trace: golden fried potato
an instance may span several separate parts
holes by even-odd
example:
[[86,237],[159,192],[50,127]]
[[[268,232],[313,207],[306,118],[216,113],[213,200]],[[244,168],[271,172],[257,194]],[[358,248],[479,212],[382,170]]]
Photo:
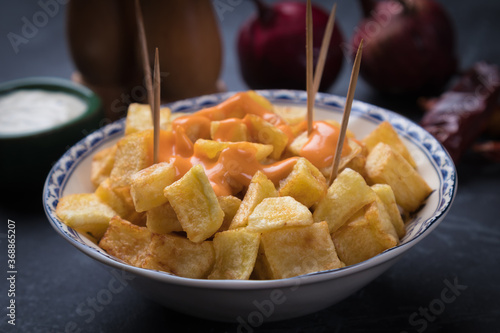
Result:
[[[359,173],[363,176],[363,172],[359,172],[358,169],[360,168],[359,163],[363,164],[363,167],[366,159],[362,156],[363,152],[363,146],[359,144],[356,140],[349,139],[346,134],[345,140],[350,149],[348,154],[341,157],[338,172],[340,173],[350,165],[357,169],[352,169]],[[319,169],[325,177],[330,177],[332,168],[332,165],[327,167]],[[364,171],[364,168],[361,169]]]
[[274,105],[274,112],[287,122],[288,124],[292,125],[296,125],[300,123],[306,119],[307,109],[303,107],[283,105]]
[[388,121],[384,121],[374,130],[367,136],[362,140],[365,144],[370,153],[376,145],[381,142],[388,144],[395,151],[396,151],[402,155],[412,167],[416,168],[416,164],[409,151],[400,138],[398,134],[392,126]]
[[385,184],[376,184],[371,187],[384,204],[385,208],[396,231],[398,236],[400,239],[405,236],[406,232],[405,226],[398,208],[396,202],[393,190],[389,185]]
[[318,222],[327,220],[331,234],[338,229],[355,213],[367,204],[373,202],[376,198],[376,194],[366,183],[363,177],[359,173],[347,168],[340,173],[329,188],[326,195],[319,202],[314,211],[313,215],[314,221]]
[[378,241],[370,223],[364,216],[364,209],[360,209],[361,214],[353,216],[348,222],[332,234],[332,238],[339,258],[347,265],[352,265],[368,259],[382,252],[387,249]]
[[101,201],[109,206],[121,217],[125,219],[131,214],[135,211],[133,206],[131,206],[124,200],[122,196],[117,193],[111,186],[110,179],[106,178],[98,187],[94,193]]
[[[261,279],[281,279],[319,271],[334,269],[345,266],[339,259],[330,235],[328,226],[326,222],[319,222],[307,226],[289,227],[263,232],[261,236],[261,245],[264,256],[258,256],[259,266],[256,273]],[[267,272],[268,276],[261,276]]]
[[172,122],[178,118],[191,115],[191,113],[187,112],[171,112],[170,116],[170,120],[167,125],[166,128],[167,131],[171,131],[172,129]]
[[[245,123],[241,119],[233,118],[219,121],[212,121],[210,125],[211,140],[221,141],[234,142],[244,142],[249,141],[249,134],[248,129]],[[217,136],[220,138],[221,133],[225,139],[223,140],[216,140]]]
[[130,186],[124,186],[122,187],[118,187],[112,188],[114,193],[116,193],[120,198],[120,199],[126,206],[129,212],[127,215],[121,217],[130,222],[137,225],[142,226],[146,226],[146,217],[145,212],[136,212],[135,207],[132,197],[130,193]]
[[258,204],[264,199],[270,197],[277,197],[278,193],[274,185],[263,172],[258,171],[252,178],[251,182],[239,208],[230,225],[229,230],[248,226],[248,218]]
[[391,218],[385,207],[385,206],[381,199],[377,196],[376,200],[369,204],[364,207],[365,211],[364,215],[370,224],[378,240],[384,247],[389,248],[396,246],[399,242],[399,238],[395,229],[392,223]]
[[161,205],[167,202],[167,200],[163,193],[164,188],[169,185],[172,184],[175,179],[176,171],[174,166],[165,162],[161,162],[143,169],[130,176],[130,192],[137,212],[141,212],[146,211]]
[[[365,178],[365,169],[366,157],[365,150],[367,149],[363,149],[357,154],[349,156],[353,158],[348,161],[343,161],[347,163],[345,163],[340,170],[341,171],[346,168],[349,168],[357,172]],[[331,174],[331,169],[329,169],[329,170]]]
[[249,126],[251,135],[254,140],[260,143],[273,146],[273,150],[270,157],[276,160],[280,158],[288,143],[288,137],[285,133],[262,118],[256,115],[252,114],[247,114],[244,119],[249,122],[252,126]]
[[398,205],[402,207],[405,211],[410,212],[417,210],[432,191],[432,190],[425,181],[409,163],[403,157],[403,156],[384,143],[379,143],[372,149],[367,158],[365,167],[368,179],[373,184],[386,184],[390,185],[393,191]]
[[195,152],[200,155],[203,156],[203,155],[211,159],[216,159],[221,152],[225,149],[229,147],[240,149],[248,151],[255,151],[255,157],[257,161],[261,161],[268,157],[273,151],[273,146],[264,144],[247,142],[222,142],[210,140],[198,139],[194,145]]
[[115,160],[113,168],[110,175],[111,183],[112,187],[130,186],[130,176],[152,164],[152,157],[150,153],[150,147],[152,147],[152,131],[143,131],[128,135],[119,140],[117,144],[117,150],[115,154]]
[[175,212],[170,204],[171,203],[166,202],[165,204],[155,207],[147,211],[146,227],[152,232],[160,234],[165,234],[178,231],[183,231],[182,227],[179,221]]
[[321,172],[311,163],[306,158],[299,158],[296,163],[292,171],[288,176],[288,177],[280,181],[279,196],[290,196],[304,205],[309,208],[321,199],[326,194],[327,186],[325,178]]
[[287,148],[290,153],[296,156],[300,156],[301,151],[305,144],[309,141],[309,137],[307,131],[302,132],[302,133],[295,137],[293,141],[289,144]]
[[93,193],[85,193],[81,194],[72,194],[64,196],[60,199],[56,208],[56,214],[66,225],[83,233],[88,233],[96,239],[98,240],[101,238],[108,227],[110,219],[117,214],[113,209],[103,202]]
[[135,266],[140,267],[151,240],[152,234],[147,228],[135,225],[117,216],[115,216],[110,220],[108,229],[100,241],[99,246],[105,250],[109,254],[124,261],[129,264]]
[[185,231],[189,240],[196,243],[201,242],[210,237],[221,227],[224,217],[224,213],[220,206],[214,191],[201,165],[196,165],[189,170],[182,178],[165,188],[164,193],[174,210],[184,231]]
[[391,222],[388,214],[382,201],[377,197],[376,201],[372,202],[361,209],[346,223],[331,235],[339,258],[347,265],[351,265],[368,259],[386,250],[395,246],[399,243],[397,234]]
[[269,111],[273,111],[273,105],[268,99],[263,96],[252,90],[250,90],[245,93],[249,96],[260,105],[265,108]]
[[207,279],[237,279],[244,280],[249,279],[254,267],[260,243],[260,234],[248,232],[244,229],[217,232],[213,240],[213,244],[215,252],[215,262],[214,267]]
[[[303,146],[307,143],[309,139],[309,135],[306,129],[306,126],[304,126],[302,131],[297,134],[295,138],[289,146],[288,149],[290,152],[297,156],[299,156]],[[351,140],[355,138],[354,133],[348,129],[346,131],[346,141],[349,145]],[[324,120],[320,122],[327,123],[336,127],[340,130],[340,125],[337,121],[333,120]],[[336,148],[332,147],[332,151]],[[303,124],[306,125],[306,123]]]
[[198,117],[193,122],[193,118],[189,115],[185,116],[176,118],[172,123],[172,130],[177,131],[181,130],[189,139],[192,143],[199,139],[210,139],[210,132],[211,120],[206,117]]
[[103,149],[95,154],[93,157],[91,167],[91,177],[90,177],[92,184],[96,187],[109,177],[114,164],[116,150],[118,149],[116,144],[112,146],[104,149]]
[[205,241],[198,243],[194,243],[183,237],[170,234],[153,234],[152,238],[142,263],[143,268],[151,269],[168,272],[178,276],[189,278],[198,279],[206,278],[214,266],[215,256],[212,241]]
[[287,226],[300,226],[309,225],[313,223],[312,215],[308,208],[293,198],[288,196],[283,197],[273,197],[263,199],[260,204],[258,204],[248,218],[248,223],[246,230],[253,232],[261,232],[269,230],[278,229]]
[[[125,129],[125,135],[127,135],[138,132],[146,130],[153,129],[153,124],[151,108],[149,104],[133,103],[129,105],[126,118]],[[168,108],[160,108],[160,129],[167,130],[170,122],[170,118],[171,110]]]
[[227,196],[220,196],[217,198],[220,206],[224,213],[224,219],[222,224],[218,231],[219,232],[225,231],[229,229],[230,225],[240,206],[242,201],[238,198],[234,196],[229,195]]
[[257,255],[256,261],[252,272],[250,278],[252,280],[269,280],[273,279],[273,273],[269,262],[265,254],[262,242],[262,237],[261,239]]
[[[339,172],[346,168],[351,161],[356,158],[363,153],[363,146],[358,143],[357,141],[352,139],[346,134],[345,142],[349,146],[350,150],[348,154],[341,157],[339,168]],[[292,154],[296,156],[301,156],[301,152],[304,145],[308,142],[309,138],[307,131],[297,136],[288,147],[288,151]],[[326,177],[330,177],[332,166],[320,168],[321,173]],[[358,167],[358,163],[363,163],[364,159],[360,157],[361,160],[353,162],[352,166],[356,168]],[[335,147],[332,147],[332,153],[335,149]]]

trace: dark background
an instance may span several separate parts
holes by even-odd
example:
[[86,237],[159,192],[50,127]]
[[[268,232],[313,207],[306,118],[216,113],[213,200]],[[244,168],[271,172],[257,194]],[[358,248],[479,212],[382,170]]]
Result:
[[[500,332],[500,271],[498,264],[500,257],[500,165],[483,162],[469,154],[458,166],[459,187],[454,205],[440,226],[393,267],[366,287],[340,303],[318,313],[284,322],[265,323],[254,332],[417,332],[421,325],[411,326],[408,318],[440,297],[448,281],[467,286],[454,301],[446,305],[441,314],[428,320],[424,332]],[[18,281],[16,293],[17,315],[15,328],[7,324],[6,310],[7,302],[7,281],[0,282],[0,328],[1,332],[64,332],[68,322],[75,322],[81,332],[237,332],[237,326],[202,320],[168,310],[148,300],[129,286],[115,296],[110,303],[95,311],[95,318],[86,323],[87,316],[81,316],[76,311],[79,303],[86,303],[107,287],[113,276],[108,269],[78,251],[58,235],[49,224],[42,211],[41,199],[24,205],[24,196],[15,198],[22,208],[6,202],[11,193],[1,190],[0,266],[5,273],[7,245],[5,233],[8,219],[16,221]],[[31,76],[53,76],[69,78],[74,69],[66,44],[64,6],[58,14],[15,54],[6,36],[9,32],[20,33],[23,16],[29,17],[40,9],[35,1],[0,0],[0,82]],[[457,52],[462,70],[481,60],[500,64],[500,44],[497,39],[500,29],[500,2],[488,0],[464,1],[440,0],[452,18],[457,31]],[[238,27],[255,9],[250,2],[244,1],[219,21],[224,44],[224,65],[221,76],[230,91],[247,89],[239,73],[235,51],[235,40]],[[380,96],[360,79],[356,92],[356,99],[407,113],[416,121],[420,116],[414,103]],[[339,0],[337,17],[346,38],[350,39],[361,14],[357,1]],[[346,94],[352,63],[344,63],[340,76],[328,92],[340,95]],[[329,11],[333,1],[313,1]],[[41,188],[26,186],[25,193],[41,193]],[[1,156],[0,163],[10,163]]]

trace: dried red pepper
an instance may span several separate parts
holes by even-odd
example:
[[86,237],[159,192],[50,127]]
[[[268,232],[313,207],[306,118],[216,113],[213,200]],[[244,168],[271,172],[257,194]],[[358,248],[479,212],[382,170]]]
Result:
[[483,62],[479,62],[463,74],[455,85],[436,99],[426,103],[430,107],[421,121],[421,125],[441,142],[456,163],[458,163],[463,154],[484,131],[496,105],[500,91],[500,72],[498,66]]

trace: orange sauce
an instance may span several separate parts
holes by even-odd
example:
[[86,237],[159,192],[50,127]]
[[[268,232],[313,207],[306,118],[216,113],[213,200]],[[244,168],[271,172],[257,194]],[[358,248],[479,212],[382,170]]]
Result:
[[236,118],[230,118],[220,121],[217,129],[213,134],[213,140],[218,141],[224,142],[245,141],[244,138],[248,138],[248,128],[246,123],[244,120]]
[[[335,151],[338,141],[340,130],[335,126],[323,121],[317,121],[313,123],[313,129],[306,143],[302,148],[300,152],[300,156],[304,157],[310,161],[314,165],[318,168],[324,168],[332,165]],[[350,148],[345,141],[342,147],[342,156],[346,155],[350,152]]]
[[[280,128],[288,135],[290,144],[294,137],[290,128],[279,116],[267,110],[245,93],[239,93],[216,106],[198,111],[192,115],[178,118],[172,122],[172,131],[160,131],[160,144],[159,161],[171,163],[175,167],[177,179],[181,178],[193,165],[202,164],[217,196],[236,194],[249,185],[253,176],[257,171],[261,171],[276,185],[291,172],[298,158],[293,157],[269,164],[264,164],[256,159],[256,148],[244,144],[232,145],[224,149],[214,158],[210,158],[195,149],[193,141],[199,138],[210,139],[210,123],[215,120],[220,121],[219,126],[214,135],[215,141],[229,141],[236,136],[237,127],[246,126],[249,134],[251,130],[250,122],[244,119],[246,114],[254,114]],[[325,167],[332,163],[333,155],[338,138],[338,129],[334,126],[324,122],[315,122],[313,132],[308,141],[301,151],[300,155],[308,159],[319,168]],[[348,146],[344,144],[343,153],[347,153]]]

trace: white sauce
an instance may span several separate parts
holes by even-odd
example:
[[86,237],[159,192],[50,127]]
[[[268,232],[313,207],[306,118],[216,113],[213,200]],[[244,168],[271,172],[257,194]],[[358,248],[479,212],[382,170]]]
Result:
[[83,114],[86,109],[86,105],[83,100],[75,96],[65,93],[40,90],[19,90],[4,95],[0,95],[0,135],[13,135],[38,131],[45,130],[67,122]]

